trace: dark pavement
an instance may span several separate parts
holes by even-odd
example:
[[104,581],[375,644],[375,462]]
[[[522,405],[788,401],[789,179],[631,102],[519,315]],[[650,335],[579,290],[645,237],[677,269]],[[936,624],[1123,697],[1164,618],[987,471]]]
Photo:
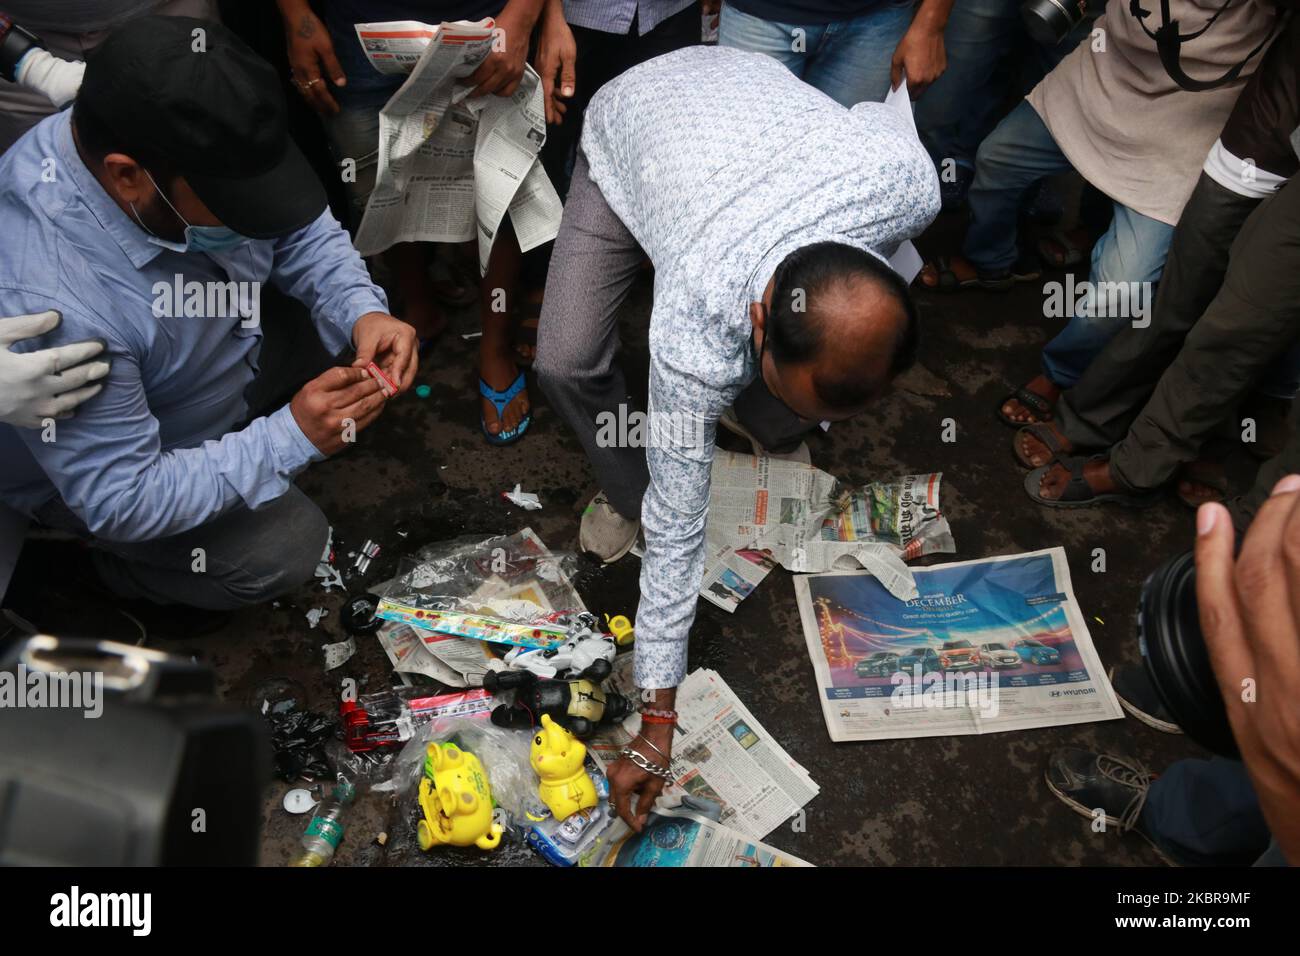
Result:
[[[692,639],[690,666],[715,668],[761,721],[822,787],[807,809],[806,832],[777,829],[767,841],[818,865],[1161,865],[1155,853],[1139,838],[1097,833],[1049,794],[1041,778],[1047,757],[1059,745],[1099,748],[1135,757],[1155,770],[1199,750],[1183,737],[1162,735],[1131,719],[1004,734],[834,745],[825,729],[788,572],[777,568],[733,616],[701,600]],[[814,464],[852,482],[934,470],[943,471],[942,503],[959,550],[940,560],[961,560],[1061,545],[1068,553],[1074,588],[1102,660],[1108,667],[1138,660],[1133,609],[1142,579],[1161,559],[1191,546],[1192,513],[1172,498],[1143,513],[1110,508],[1063,511],[1040,508],[1026,498],[1010,447],[1011,432],[994,413],[1004,394],[1036,373],[1038,351],[1058,324],[1043,317],[1040,282],[1001,295],[980,292],[920,296],[925,332],[921,361],[870,413],[811,438]],[[490,448],[479,433],[474,364],[476,342],[457,335],[476,326],[472,308],[459,314],[418,377],[433,390],[425,400],[411,392],[395,402],[349,453],[311,468],[298,482],[331,518],[345,551],[372,537],[384,547],[365,579],[371,585],[391,576],[401,552],[455,535],[508,533],[531,525],[552,549],[575,549],[579,510],[596,486],[579,447],[534,388],[534,424],[523,442],[507,448]],[[338,611],[343,597],[325,594],[314,581],[279,604],[239,612],[218,634],[154,645],[201,658],[216,667],[224,697],[242,703],[267,677],[292,677],[307,689],[311,709],[334,712],[342,678],[355,678],[363,693],[388,687],[392,671],[376,641],[362,637],[353,660],[326,675],[319,647],[343,638]],[[413,799],[392,805],[371,794],[355,807],[336,863],[354,865],[463,864],[543,864],[517,844],[486,855],[474,849],[421,852],[415,847]],[[577,583],[591,611],[636,614],[639,562],[631,556],[608,568],[591,568]],[[277,782],[267,793],[262,861],[280,866],[292,856],[307,818],[291,816],[278,805],[288,785]],[[625,309],[625,358],[633,391],[644,398],[650,284],[641,281]],[[526,513],[499,497],[517,482],[540,495],[545,510]],[[1243,489],[1253,472],[1243,460],[1233,462],[1234,491]],[[304,612],[315,605],[332,609],[318,629],[309,629]],[[23,560],[46,560],[63,545],[42,544]],[[1106,573],[1091,572],[1093,550],[1106,550]],[[957,222],[943,218],[931,233],[949,237]],[[956,442],[942,442],[945,418],[956,423]],[[372,842],[381,829],[391,835],[385,849]],[[940,240],[930,238],[922,251],[939,252]]]

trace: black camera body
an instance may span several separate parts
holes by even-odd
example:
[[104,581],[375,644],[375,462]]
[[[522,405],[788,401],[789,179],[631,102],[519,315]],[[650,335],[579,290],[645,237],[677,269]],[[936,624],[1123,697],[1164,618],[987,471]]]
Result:
[[1139,602],[1137,632],[1146,670],[1162,701],[1176,723],[1192,740],[1218,755],[1236,758],[1239,754],[1200,626],[1196,594],[1194,554],[1188,552],[1162,564],[1144,581]]

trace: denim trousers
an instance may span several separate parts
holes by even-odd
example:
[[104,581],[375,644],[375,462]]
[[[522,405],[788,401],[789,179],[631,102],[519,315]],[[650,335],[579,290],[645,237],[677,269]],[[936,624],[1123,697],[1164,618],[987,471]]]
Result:
[[780,61],[799,77],[846,107],[865,101],[883,101],[891,86],[891,63],[895,48],[911,24],[914,0],[885,3],[860,16],[823,24],[805,24],[770,21],[743,12],[725,3],[722,9],[719,30],[719,45],[764,53]]
[[[968,195],[971,217],[962,252],[981,273],[1000,273],[1010,268],[1018,258],[1018,216],[1024,192],[1041,179],[1072,169],[1041,118],[1027,101],[1022,101],[981,144],[977,153],[975,177]],[[1155,283],[1161,275],[1175,227],[1143,215],[1116,201],[1110,226],[1093,247],[1089,280],[1095,287],[1105,283],[1137,284],[1150,304]],[[1075,314],[1043,350],[1043,365],[1046,376],[1061,388],[1073,387],[1093,359],[1119,330],[1132,321],[1132,316],[1087,312]]]

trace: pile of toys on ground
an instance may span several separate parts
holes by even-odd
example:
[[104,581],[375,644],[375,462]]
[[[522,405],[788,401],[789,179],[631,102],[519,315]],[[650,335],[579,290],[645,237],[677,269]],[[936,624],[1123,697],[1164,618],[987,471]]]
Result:
[[[419,810],[416,835],[422,851],[449,846],[494,850],[509,830],[555,865],[569,866],[594,850],[615,821],[609,809],[606,777],[584,742],[602,730],[617,737],[621,724],[636,708],[616,687],[627,689],[627,667],[611,681],[620,650],[628,650],[634,638],[631,621],[621,616],[599,620],[585,610],[569,578],[575,556],[551,553],[531,531],[485,541],[460,540],[425,549],[400,563],[398,575],[369,595],[350,601],[344,612],[354,636],[375,633],[396,666],[419,671],[392,650],[403,639],[414,654],[435,646],[445,660],[461,662],[459,672],[435,661],[444,680],[343,699],[338,719],[286,707],[265,706],[282,777],[333,780],[318,804],[309,791],[291,791],[285,809],[314,809],[296,865],[328,864],[343,837],[343,815],[360,788],[402,796],[414,791]],[[456,654],[448,654],[449,641],[457,642]]]

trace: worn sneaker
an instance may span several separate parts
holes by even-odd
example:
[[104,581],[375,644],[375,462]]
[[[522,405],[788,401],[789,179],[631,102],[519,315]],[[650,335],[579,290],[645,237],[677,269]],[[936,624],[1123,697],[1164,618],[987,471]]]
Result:
[[596,494],[583,512],[580,525],[579,544],[582,550],[593,553],[607,564],[618,560],[628,553],[636,542],[641,525],[639,520],[626,518],[613,508],[605,494],[602,490]]
[[779,453],[765,449],[750,431],[740,422],[732,407],[724,410],[718,423],[733,433],[749,441],[755,457],[767,457],[775,460],[790,461],[806,464],[811,464],[811,457],[810,450],[806,442],[802,442],[792,451]]
[[1156,776],[1138,762],[1112,755],[1092,752],[1076,748],[1062,748],[1051,755],[1044,777],[1049,790],[1076,813],[1090,820],[1104,819],[1106,827],[1115,827],[1120,833],[1134,832],[1147,841],[1167,864],[1179,865],[1141,822],[1141,816],[1151,784]]
[[971,166],[961,163],[953,163],[948,172],[940,165],[939,170],[941,207],[943,212],[951,212],[960,209],[965,202],[970,187],[974,179],[975,171]]
[[1121,706],[1127,712],[1141,722],[1161,732],[1171,734],[1182,734],[1183,732],[1166,709],[1144,666],[1139,664],[1125,666],[1117,671],[1113,668],[1108,674]]

